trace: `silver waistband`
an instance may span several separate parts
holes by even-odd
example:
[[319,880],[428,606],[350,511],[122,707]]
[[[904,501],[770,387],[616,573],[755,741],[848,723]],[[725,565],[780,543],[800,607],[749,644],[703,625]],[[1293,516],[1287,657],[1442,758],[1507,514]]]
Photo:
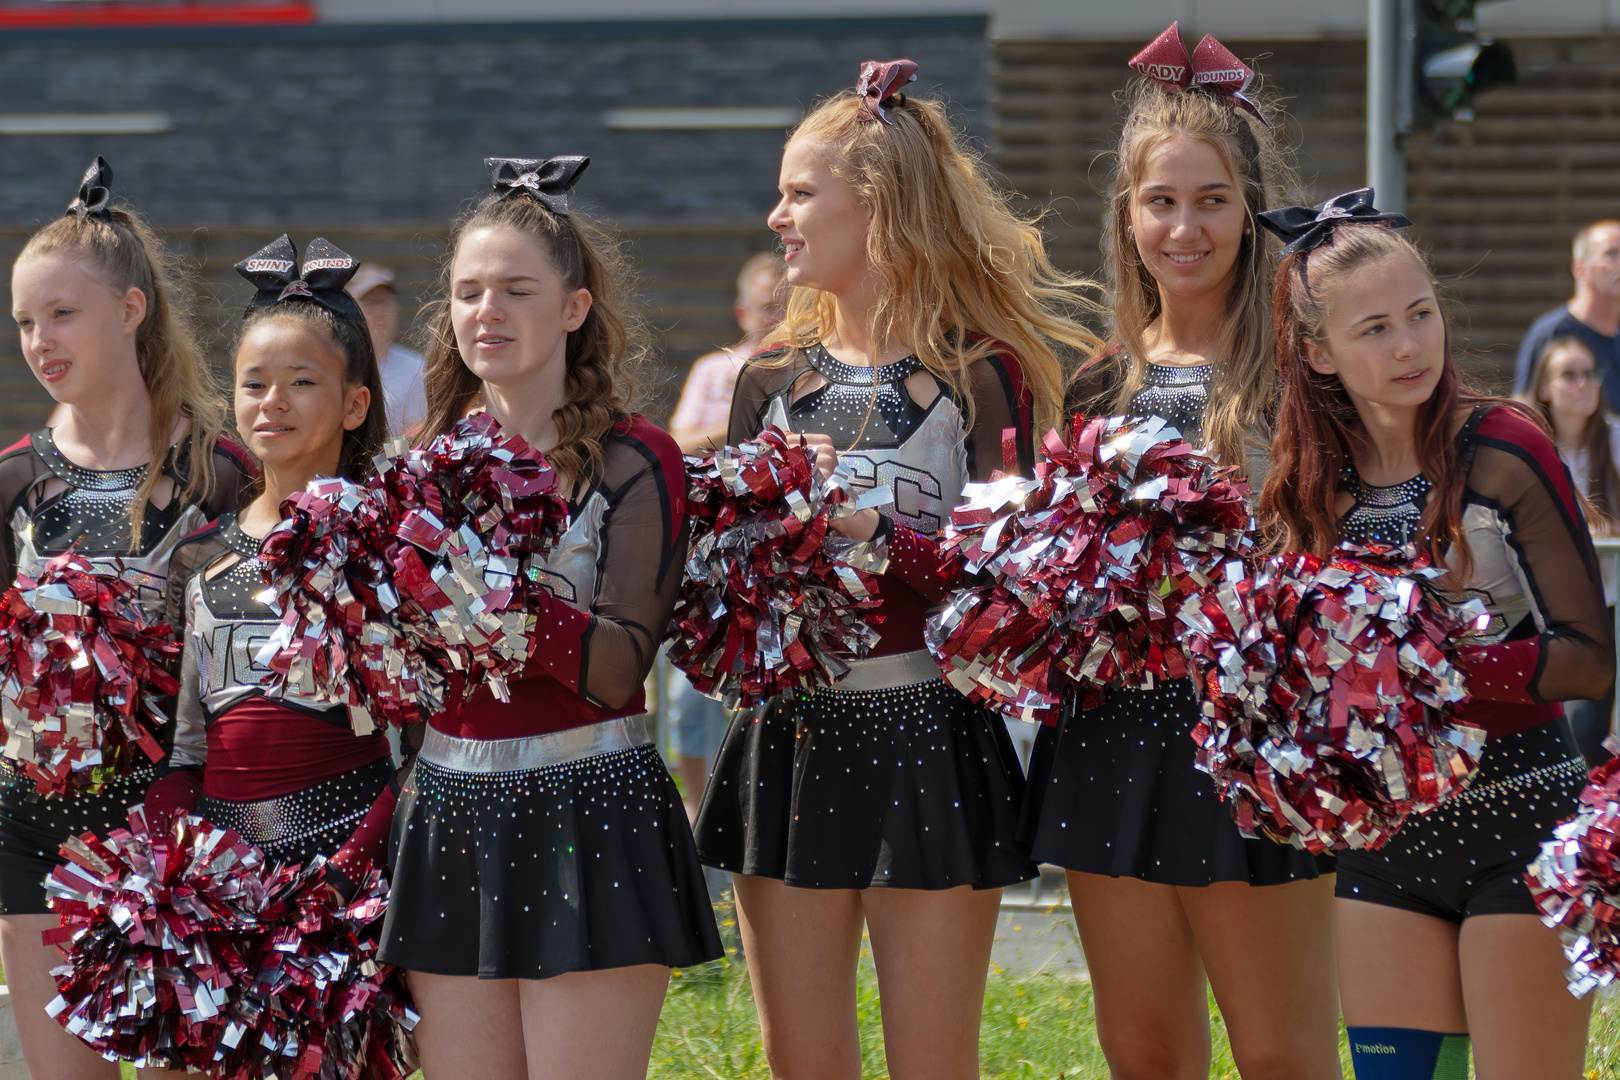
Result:
[[644,715],[636,715],[537,736],[507,739],[485,740],[457,738],[429,727],[419,756],[421,760],[450,771],[479,774],[530,771],[642,746],[652,741],[647,731]]
[[909,652],[850,661],[850,672],[831,688],[835,691],[853,691],[857,692],[883,690],[943,679],[943,675],[932,654],[926,650],[917,650]]

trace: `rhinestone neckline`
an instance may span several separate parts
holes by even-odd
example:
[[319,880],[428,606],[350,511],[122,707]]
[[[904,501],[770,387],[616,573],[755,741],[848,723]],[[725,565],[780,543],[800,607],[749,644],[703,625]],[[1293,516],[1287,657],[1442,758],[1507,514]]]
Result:
[[109,493],[134,491],[139,489],[147,474],[148,465],[142,465],[127,469],[101,471],[85,468],[70,461],[56,445],[50,429],[46,428],[36,438],[43,444],[44,456],[53,471],[74,488],[84,491]]
[[246,560],[256,560],[260,553],[263,541],[247,535],[240,526],[236,515],[232,514],[224,532],[224,539],[231,550]]
[[860,367],[844,363],[831,356],[819,342],[808,350],[807,358],[811,367],[832,382],[846,385],[873,386],[880,383],[900,381],[923,369],[922,363],[913,355],[885,364],[872,367]]
[[1211,378],[1213,371],[1213,365],[1202,365],[1194,367],[1182,367],[1150,363],[1145,364],[1144,381],[1147,385],[1180,387],[1205,382]]
[[1421,473],[1397,484],[1383,487],[1367,485],[1352,466],[1346,466],[1344,472],[1346,486],[1359,506],[1376,509],[1388,509],[1415,503],[1433,487],[1430,481]]

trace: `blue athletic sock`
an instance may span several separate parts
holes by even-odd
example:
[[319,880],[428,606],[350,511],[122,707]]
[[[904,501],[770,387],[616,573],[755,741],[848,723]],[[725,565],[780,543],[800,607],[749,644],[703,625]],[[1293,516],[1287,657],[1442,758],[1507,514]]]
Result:
[[1470,1052],[1469,1034],[1451,1034],[1412,1029],[1381,1027],[1349,1027],[1347,1031],[1356,1080],[1467,1080]]

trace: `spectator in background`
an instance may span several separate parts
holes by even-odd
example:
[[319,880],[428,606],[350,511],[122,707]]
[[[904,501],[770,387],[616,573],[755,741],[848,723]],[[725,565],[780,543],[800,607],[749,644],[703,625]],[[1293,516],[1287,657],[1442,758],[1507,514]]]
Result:
[[[1593,352],[1582,337],[1567,335],[1550,338],[1536,353],[1527,380],[1532,389],[1521,396],[1536,408],[1554,437],[1554,443],[1578,490],[1587,497],[1590,532],[1596,537],[1620,536],[1620,470],[1620,419],[1603,407],[1601,391],[1604,380]],[[1566,712],[1582,755],[1591,767],[1611,756],[1600,745],[1610,730],[1614,697],[1612,689],[1607,700],[1565,702]],[[1616,588],[1611,556],[1599,555],[1609,619],[1613,624]]]
[[684,453],[691,454],[725,441],[732,395],[738,371],[754,350],[764,331],[781,319],[783,261],[775,253],[761,252],[746,260],[738,276],[734,315],[745,336],[737,345],[712,352],[693,362],[668,427]]
[[[736,375],[764,332],[782,318],[782,260],[774,253],[762,252],[746,260],[739,274],[733,311],[744,337],[737,345],[707,354],[692,363],[669,429],[684,454],[694,454],[725,441]],[[674,671],[665,680],[667,699],[666,707],[684,803],[690,818],[695,819],[712,761],[728,718],[722,704],[697,692],[685,677]]]
[[398,437],[413,432],[426,417],[422,355],[396,343],[399,321],[399,305],[394,283],[395,273],[390,267],[368,262],[361,265],[348,286],[348,291],[359,302],[369,329],[381,374],[387,416],[390,422],[390,435]]
[[1524,338],[1517,356],[1514,388],[1517,395],[1528,401],[1536,384],[1531,374],[1535,361],[1550,340],[1556,337],[1574,337],[1584,342],[1593,357],[1603,388],[1603,399],[1610,412],[1620,412],[1620,345],[1615,337],[1620,330],[1620,220],[1602,220],[1588,224],[1577,233],[1573,243],[1571,271],[1576,283],[1574,297],[1565,305],[1538,318]]

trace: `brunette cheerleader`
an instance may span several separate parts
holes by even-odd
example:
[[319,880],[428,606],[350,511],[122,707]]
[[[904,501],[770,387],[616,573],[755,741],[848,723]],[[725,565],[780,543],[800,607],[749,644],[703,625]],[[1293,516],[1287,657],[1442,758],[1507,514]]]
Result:
[[1589,1002],[1569,995],[1557,932],[1542,925],[1523,875],[1556,823],[1574,812],[1585,769],[1559,722],[1562,700],[1600,700],[1612,685],[1615,662],[1597,560],[1571,479],[1548,435],[1512,403],[1470,393],[1458,374],[1433,276],[1423,255],[1391,226],[1406,219],[1377,213],[1366,188],[1313,207],[1268,214],[1266,223],[1288,241],[1276,289],[1278,360],[1283,380],[1272,471],[1261,500],[1262,521],[1276,530],[1279,548],[1323,554],[1340,540],[1420,546],[1449,568],[1446,589],[1482,600],[1491,618],[1461,655],[1470,695],[1457,719],[1485,728],[1488,737],[1479,772],[1464,793],[1427,815],[1410,819],[1380,851],[1348,851],[1339,857],[1336,916],[1340,992],[1357,1076],[1362,1080],[1466,1077],[1471,1037],[1477,1077],[1570,1080],[1582,1075]]
[[[243,453],[220,437],[225,418],[206,357],[185,314],[179,271],[147,224],[127,208],[112,206],[110,166],[97,157],[67,213],[32,236],[12,267],[13,312],[28,366],[66,412],[56,427],[34,433],[0,455],[0,498],[5,508],[0,576],[8,586],[18,573],[37,575],[45,559],[73,547],[103,572],[121,565],[151,619],[162,619],[170,555],[184,535],[235,506],[252,469]],[[95,793],[43,799],[17,766],[0,760],[0,955],[26,1060],[34,1076],[117,1078],[118,1067],[98,1057],[44,1013],[56,990],[48,971],[60,961],[58,950],[41,945],[41,933],[57,924],[46,908],[44,879],[59,862],[58,847],[69,836],[123,825],[130,805],[141,801],[156,772],[146,768]]]
[[[1042,727],[1033,753],[1021,831],[1037,860],[1064,866],[1096,999],[1098,1036],[1115,1080],[1206,1077],[1211,1053],[1205,980],[1222,1010],[1236,1063],[1245,1080],[1338,1077],[1337,1020],[1331,942],[1331,882],[1320,877],[1332,861],[1240,834],[1206,776],[1195,768],[1191,732],[1200,712],[1189,680],[1178,679],[1147,690],[1111,690],[1096,710],[1066,709],[1057,727]],[[1161,417],[1257,482],[1264,469],[1266,413],[1275,387],[1269,307],[1276,252],[1255,217],[1274,202],[1288,175],[1265,104],[1244,93],[1254,73],[1209,37],[1190,58],[1174,25],[1131,62],[1138,71],[1116,153],[1104,247],[1114,295],[1115,348],[1081,372],[1070,388],[1068,412]]]
[[767,222],[780,235],[792,294],[785,319],[738,378],[728,442],[743,442],[770,424],[802,434],[825,473],[841,458],[865,485],[890,484],[897,500],[891,517],[870,509],[837,525],[848,536],[885,542],[890,566],[880,581],[881,608],[869,617],[881,635],[875,650],[832,689],[770,702],[759,719],[740,713],[725,735],[697,820],[698,849],[706,862],[733,872],[742,936],[772,1072],[777,1077],[859,1077],[854,975],[865,921],[882,987],[886,1067],[892,1077],[976,1077],[979,1018],[1001,888],[1036,873],[1014,834],[1023,776],[1003,722],[950,687],[923,644],[924,614],[951,586],[938,572],[934,540],[967,482],[1004,466],[1003,433],[1011,431],[1019,469],[1033,468],[1033,434],[1052,426],[1062,379],[1055,346],[1093,351],[1096,339],[1068,316],[1078,308],[1077,286],[1049,266],[1038,229],[1011,212],[936,101],[902,95],[917,66],[902,60],[864,66],[859,86],[822,103],[796,127],[783,153],[779,202]]
[[263,469],[262,490],[251,503],[181,542],[171,561],[168,608],[171,625],[185,627],[175,741],[164,775],[153,785],[146,802],[148,812],[179,808],[236,831],[273,860],[304,863],[317,854],[334,857],[377,803],[373,826],[330,868],[356,879],[365,862],[381,862],[393,798],[378,799],[394,779],[390,751],[384,732],[354,733],[347,709],[287,694],[266,698],[262,686],[269,671],[255,658],[280,621],[280,614],[257,598],[265,588],[258,555],[263,538],[280,522],[282,503],[317,476],[338,476],[364,483],[387,431],[377,366],[362,312],[343,286],[359,263],[321,238],[311,243],[300,275],[295,248],[285,235],[236,267],[260,288],[245,313],[234,362],[236,427]]
[[430,412],[422,439],[439,436],[477,406],[548,456],[570,503],[572,526],[537,572],[550,591],[525,671],[509,678],[509,702],[481,689],[468,703],[434,717],[396,815],[392,897],[384,928],[382,959],[405,969],[422,1019],[414,1031],[428,1077],[643,1077],[670,969],[719,957],[720,945],[682,802],[645,728],[643,685],[674,603],[685,558],[684,475],[679,450],[668,435],[629,410],[642,340],[622,307],[617,247],[569,203],[586,158],[538,160],[490,159],[494,191],[454,229],[447,271],[448,297],[436,320],[426,373]]

